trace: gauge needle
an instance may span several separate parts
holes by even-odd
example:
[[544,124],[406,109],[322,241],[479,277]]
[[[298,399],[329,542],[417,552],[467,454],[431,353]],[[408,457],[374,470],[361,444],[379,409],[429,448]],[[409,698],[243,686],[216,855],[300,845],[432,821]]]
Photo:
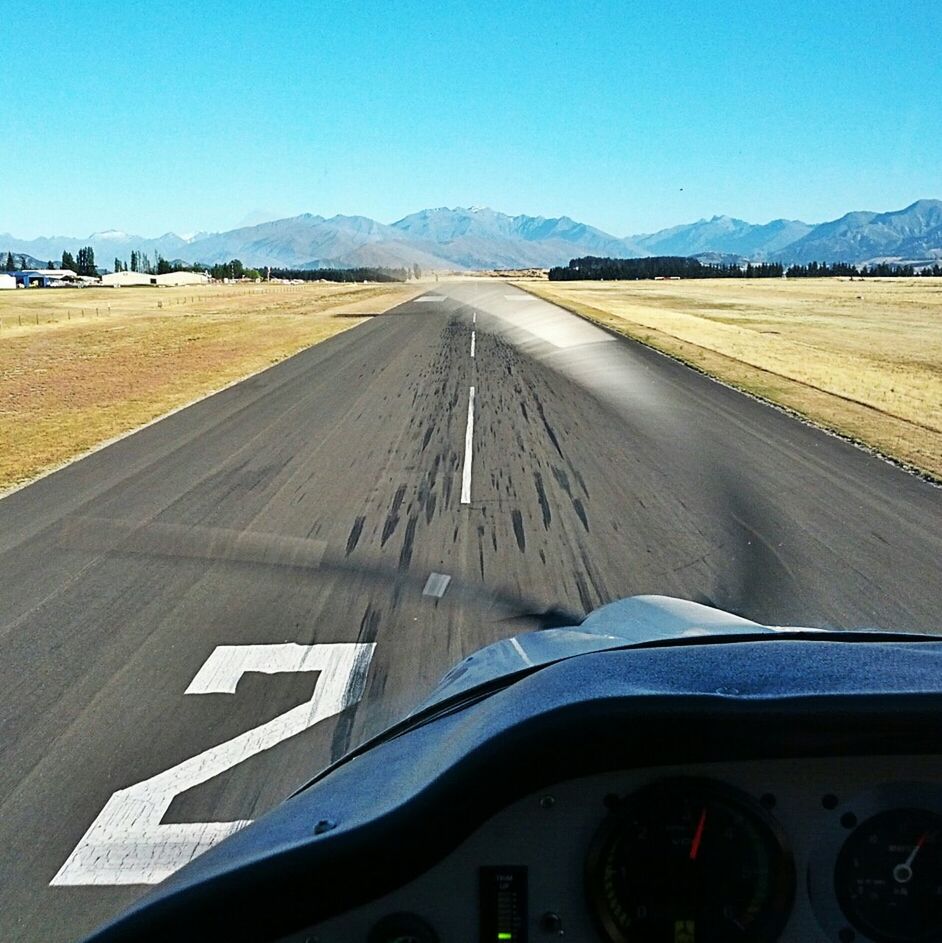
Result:
[[691,845],[689,856],[691,861],[695,861],[697,857],[703,834],[706,818],[706,808],[704,807],[701,813],[698,823]]
[[914,860],[917,854],[928,838],[928,832],[921,835],[912,851],[904,864],[908,867],[911,867]]
[[905,862],[896,866],[893,870],[893,877],[898,883],[905,884],[913,877],[912,865],[918,853],[929,837],[929,833],[927,832],[921,835]]

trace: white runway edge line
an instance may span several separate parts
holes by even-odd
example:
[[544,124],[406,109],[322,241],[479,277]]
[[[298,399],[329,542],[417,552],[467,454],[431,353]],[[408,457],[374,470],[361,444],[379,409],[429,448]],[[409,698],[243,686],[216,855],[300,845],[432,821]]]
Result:
[[249,824],[247,820],[162,824],[162,819],[176,796],[203,783],[350,706],[361,698],[375,643],[329,643],[309,645],[278,643],[247,645],[221,645],[214,650],[187,687],[185,695],[235,694],[240,678],[248,672],[267,673],[315,672],[319,675],[312,698],[269,721],[187,759],[162,772],[113,793],[50,884],[54,886],[155,884],[225,837]]
[[469,392],[468,413],[466,430],[464,462],[462,474],[461,504],[471,504],[471,484],[472,462],[474,411],[475,389],[472,385]]

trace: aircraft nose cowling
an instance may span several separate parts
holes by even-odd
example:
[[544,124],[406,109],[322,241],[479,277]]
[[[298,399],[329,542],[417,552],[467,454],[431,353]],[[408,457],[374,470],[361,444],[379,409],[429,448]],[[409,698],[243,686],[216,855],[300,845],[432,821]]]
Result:
[[594,611],[578,626],[528,632],[495,642],[465,658],[446,673],[433,693],[413,714],[441,701],[495,679],[571,656],[634,644],[696,636],[772,633],[773,629],[721,610],[690,601],[664,596],[649,595],[630,597],[610,603]]
[[770,628],[725,611],[687,600],[657,595],[639,595],[618,600],[603,606],[590,613],[580,626],[580,631],[607,636],[616,636],[628,643],[639,643],[683,637],[745,633],[772,632]]

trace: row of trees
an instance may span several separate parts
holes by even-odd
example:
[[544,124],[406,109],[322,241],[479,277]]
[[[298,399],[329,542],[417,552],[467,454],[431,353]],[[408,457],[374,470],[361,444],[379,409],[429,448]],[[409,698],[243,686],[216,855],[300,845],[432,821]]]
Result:
[[153,274],[163,274],[180,271],[208,272],[213,279],[219,280],[228,279],[232,280],[265,278],[267,273],[272,277],[285,279],[322,280],[341,282],[368,281],[405,281],[411,276],[421,278],[421,271],[417,265],[410,268],[395,268],[317,269],[272,269],[263,271],[246,265],[239,259],[208,265],[197,263],[192,265],[181,261],[168,261],[158,254],[154,265],[145,253],[132,251],[130,265],[116,258],[114,271],[129,271]]
[[[131,250],[130,262],[115,257],[113,264],[113,272],[129,271],[150,274],[162,274],[178,271],[205,271],[207,266],[200,265],[190,266],[181,262],[171,262],[156,254],[156,260],[153,264],[147,254],[141,251]],[[97,271],[94,250],[90,245],[78,250],[75,256],[68,250],[64,250],[58,263],[51,260],[47,261],[47,268],[52,269],[59,268],[73,271],[82,276],[97,276]],[[240,277],[244,274],[249,277],[259,277],[259,273],[253,269],[245,269],[237,259],[214,268],[214,272],[217,268],[222,273],[215,277]],[[4,262],[4,271],[12,272],[31,268],[29,257],[25,255],[17,257],[11,252],[7,252]],[[237,275],[230,274],[237,270]]]
[[87,246],[78,250],[77,254],[74,258],[68,251],[63,251],[61,259],[61,268],[74,271],[79,275],[95,277],[97,273],[95,261],[94,251],[91,246]]
[[114,266],[113,271],[118,272],[136,272],[146,274],[158,274],[160,263],[163,261],[158,252],[157,256],[156,265],[152,263],[147,254],[139,250],[131,250],[130,257],[130,262],[117,258],[114,259]]
[[415,269],[403,268],[376,268],[363,267],[350,269],[270,269],[270,275],[274,278],[310,281],[323,280],[337,282],[352,282],[363,281],[386,282],[399,282],[406,281],[414,273]]
[[206,271],[207,267],[201,264],[191,265],[178,260],[172,261],[166,259],[157,252],[153,262],[145,252],[132,249],[129,261],[114,257],[113,272],[135,272],[145,274],[157,275],[180,271]]
[[[75,271],[78,275],[97,276],[97,271],[95,265],[94,250],[90,247],[85,247],[79,250],[75,258],[67,250],[62,253],[60,268]],[[24,255],[20,256],[19,266],[12,252],[8,252],[5,260],[4,269],[7,273],[30,268],[28,256]],[[55,270],[56,264],[50,259],[47,263],[47,268]]]
[[27,256],[21,256],[21,264],[18,266],[12,252],[8,252],[6,258],[4,268],[6,272],[12,272],[28,268]]
[[243,278],[256,279],[264,276],[258,269],[246,267],[238,258],[226,263],[218,263],[208,267],[204,266],[198,266],[199,271],[208,271],[212,278],[219,280],[224,279],[239,279]]
[[879,263],[860,267],[847,263],[824,263],[812,262],[805,265],[791,265],[785,274],[790,278],[847,276],[854,277],[902,277],[942,275],[942,267],[938,264],[918,270],[911,264]]
[[551,268],[549,272],[549,280],[630,280],[664,278],[779,278],[836,277],[911,277],[915,275],[942,276],[942,265],[937,264],[917,270],[910,264],[884,263],[862,266],[846,263],[813,262],[803,265],[792,265],[786,269],[781,263],[716,264],[705,264],[694,258],[672,256],[623,259],[591,257],[572,259],[567,266]]
[[778,263],[750,263],[744,268],[737,265],[706,265],[694,258],[670,256],[624,259],[590,257],[572,259],[566,267],[556,267],[549,270],[549,280],[629,280],[663,278],[714,278],[783,277],[783,266]]

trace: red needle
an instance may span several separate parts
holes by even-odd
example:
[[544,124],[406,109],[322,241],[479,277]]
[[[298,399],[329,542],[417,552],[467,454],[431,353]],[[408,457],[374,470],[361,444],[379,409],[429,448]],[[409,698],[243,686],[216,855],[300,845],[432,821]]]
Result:
[[706,808],[704,807],[701,813],[691,846],[689,857],[691,861],[695,861],[697,857],[703,834],[706,818]]
[[907,865],[911,865],[917,854],[929,837],[929,833],[927,832],[921,835],[907,861]]
[[929,837],[929,833],[927,832],[921,835],[906,861],[900,866],[903,871],[905,871],[907,876],[903,880],[908,880],[912,877],[911,867],[918,853]]

